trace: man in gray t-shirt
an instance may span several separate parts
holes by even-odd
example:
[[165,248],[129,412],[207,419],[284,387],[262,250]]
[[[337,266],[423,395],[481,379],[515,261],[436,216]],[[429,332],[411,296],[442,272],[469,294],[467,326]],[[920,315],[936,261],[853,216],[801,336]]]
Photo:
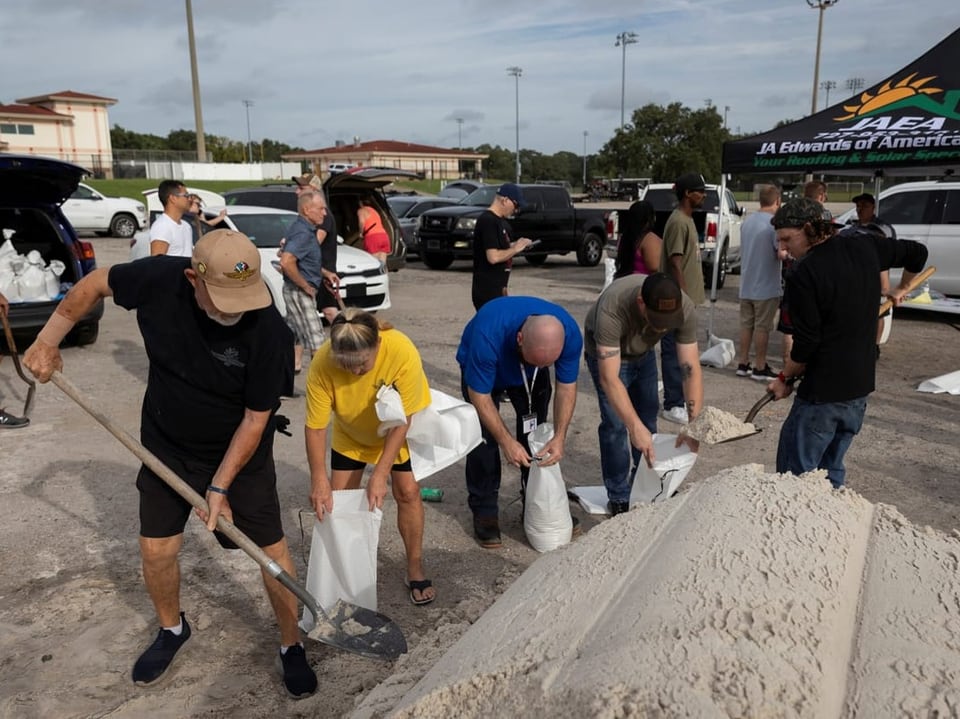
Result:
[[[748,216],[741,226],[741,271],[739,297],[740,327],[737,375],[768,382],[777,376],[767,363],[767,350],[769,335],[774,329],[782,292],[780,251],[774,230],[770,222],[773,215],[780,206],[780,192],[774,185],[762,185],[759,190],[760,210]],[[755,365],[751,366],[749,359],[751,343],[755,352]]]
[[[607,490],[609,512],[614,515],[628,510],[632,473],[640,461],[654,462],[653,435],[657,430],[658,389],[655,347],[665,335],[675,333],[686,408],[691,420],[699,415],[703,405],[703,385],[696,338],[697,323],[695,305],[672,278],[663,273],[648,276],[636,274],[614,280],[600,296],[586,317],[584,337],[585,359],[596,388],[601,417],[598,433],[603,481]],[[694,440],[683,437],[695,452],[699,446]]]

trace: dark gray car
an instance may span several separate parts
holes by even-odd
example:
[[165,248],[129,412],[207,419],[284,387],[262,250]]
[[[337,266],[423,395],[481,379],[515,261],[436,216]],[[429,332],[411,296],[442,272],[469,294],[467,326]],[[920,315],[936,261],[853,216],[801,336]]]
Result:
[[434,196],[398,195],[386,198],[399,223],[409,259],[411,255],[419,256],[419,239],[417,230],[420,216],[423,212],[440,207],[457,204],[458,200],[446,197]]

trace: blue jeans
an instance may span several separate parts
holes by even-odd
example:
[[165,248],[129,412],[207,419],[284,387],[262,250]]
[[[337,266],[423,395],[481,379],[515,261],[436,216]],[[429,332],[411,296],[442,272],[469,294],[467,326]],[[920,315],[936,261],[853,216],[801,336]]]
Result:
[[861,430],[866,407],[866,397],[841,402],[827,403],[814,403],[796,397],[780,433],[776,465],[778,473],[790,472],[797,475],[816,469],[825,469],[834,488],[843,487],[845,477],[844,456],[854,437]]
[[676,330],[671,330],[660,340],[661,354],[661,367],[664,387],[663,392],[663,409],[667,410],[677,407],[684,407],[684,401],[682,379],[678,358],[676,344]]
[[[602,477],[610,502],[629,502],[634,472],[643,455],[631,445],[625,424],[616,413],[600,384],[598,362],[595,357],[585,356],[586,363],[596,388],[601,418],[598,432]],[[653,350],[638,359],[621,362],[619,377],[626,388],[632,405],[645,427],[653,434],[657,431],[658,396],[656,355]]]

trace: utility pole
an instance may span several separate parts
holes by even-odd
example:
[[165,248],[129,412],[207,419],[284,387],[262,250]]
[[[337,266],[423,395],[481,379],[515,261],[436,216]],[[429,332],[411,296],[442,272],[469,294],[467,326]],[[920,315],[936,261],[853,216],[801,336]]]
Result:
[[192,7],[191,0],[185,0],[187,21],[193,97],[195,119],[197,155],[199,162],[206,162],[206,153],[202,114],[195,39],[193,26]]
[[254,104],[252,100],[244,99],[242,102],[246,109],[246,118],[248,142],[248,159],[249,163],[253,164],[252,146],[250,126],[250,119],[249,108]]
[[730,109],[731,109],[729,105],[725,105],[724,108],[723,123],[723,127],[725,131],[728,127],[727,122],[727,116]]
[[621,93],[621,112],[620,131],[623,132],[625,121],[625,69],[626,47],[630,44],[634,44],[638,42],[638,36],[636,32],[623,31],[616,36],[615,47],[622,47],[622,53]]
[[811,107],[811,114],[817,113],[817,97],[819,78],[819,71],[823,21],[824,10],[836,4],[840,0],[805,0],[810,8],[819,10],[818,26],[813,87]]
[[824,107],[825,109],[829,107],[829,95],[831,90],[837,87],[837,83],[832,80],[825,80],[820,83],[820,89],[825,90],[825,103]]
[[506,69],[507,73],[515,78],[515,90],[516,116],[515,120],[516,136],[516,182],[520,183],[521,167],[519,151],[519,79],[522,75],[522,68],[515,66],[511,66]]
[[464,118],[457,117],[456,121],[458,125],[458,150],[462,150],[462,126],[464,122]]
[[586,148],[588,132],[589,131],[585,130],[583,132],[583,176],[582,183],[584,191],[586,191],[587,183],[587,146]]

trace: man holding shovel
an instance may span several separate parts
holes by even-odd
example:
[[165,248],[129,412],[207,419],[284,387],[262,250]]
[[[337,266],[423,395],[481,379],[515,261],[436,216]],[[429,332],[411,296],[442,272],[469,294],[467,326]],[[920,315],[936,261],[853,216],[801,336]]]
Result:
[[[208,232],[194,247],[192,258],[158,257],[96,270],[75,284],[24,356],[25,365],[44,383],[63,365],[58,346],[75,323],[101,298],[112,297],[119,306],[135,310],[150,364],[141,417],[141,443],[206,499],[210,511],[197,513],[212,532],[222,513],[292,577],[295,572],[281,523],[273,455],[274,416],[281,395],[292,387],[292,337],[276,309],[261,275],[259,252],[244,234],[225,229]],[[140,547],[145,584],[162,626],[155,639],[133,666],[132,681],[141,686],[151,685],[163,676],[181,647],[191,636],[191,628],[179,606],[180,573],[178,556],[191,506],[144,465],[136,479],[140,497]],[[277,660],[287,692],[296,699],[315,692],[317,678],[306,659],[297,624],[297,599],[263,570],[263,581],[280,628],[281,644]],[[221,545],[232,548],[232,542],[217,533]]]
[[904,268],[900,284],[888,295],[898,305],[909,290],[909,283],[923,268],[928,256],[927,247],[917,242],[878,236],[869,241],[853,241],[848,234],[836,235],[836,226],[820,203],[807,197],[785,202],[771,219],[781,248],[797,261],[787,281],[794,342],[782,372],[767,387],[777,400],[787,397],[792,390],[790,379],[803,376],[792,407],[782,427],[777,454],[777,471],[798,475],[818,468],[825,469],[834,488],[842,487],[845,479],[844,456],[863,423],[867,397],[875,388],[877,299],[880,294],[880,272],[895,266]]

